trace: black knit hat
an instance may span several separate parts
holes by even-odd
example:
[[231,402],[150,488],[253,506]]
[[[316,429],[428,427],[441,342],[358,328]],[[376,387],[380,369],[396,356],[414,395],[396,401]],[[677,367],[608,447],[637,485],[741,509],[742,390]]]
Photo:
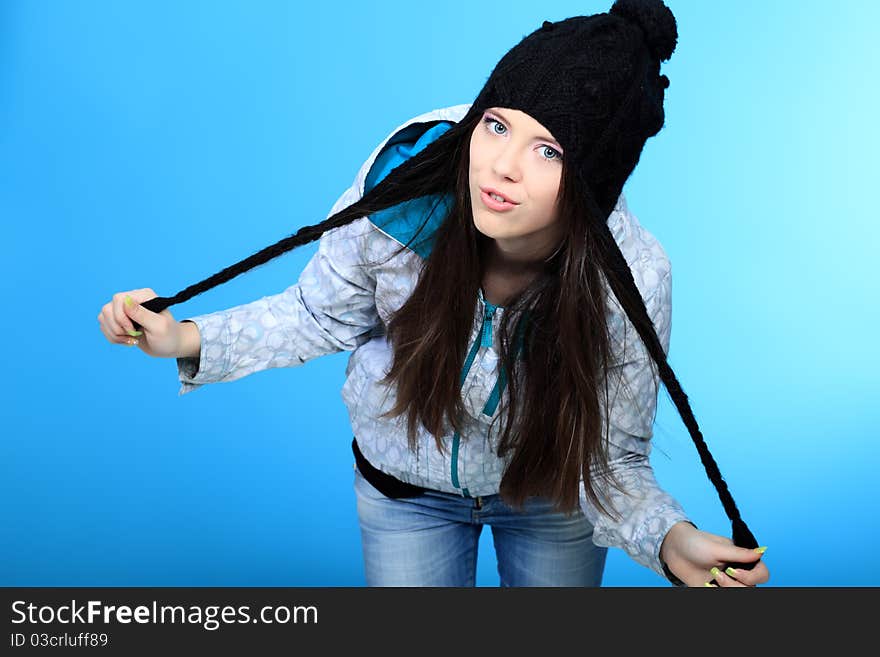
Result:
[[543,26],[525,37],[500,59],[469,110],[469,114],[483,111],[491,106],[522,110],[547,128],[563,147],[567,164],[575,168],[582,183],[588,185],[602,218],[609,215],[638,161],[646,140],[659,132],[664,123],[664,91],[669,85],[669,79],[660,73],[660,62],[670,59],[677,41],[677,27],[673,14],[661,0],[617,0],[608,13],[573,17],[557,22],[544,21]]

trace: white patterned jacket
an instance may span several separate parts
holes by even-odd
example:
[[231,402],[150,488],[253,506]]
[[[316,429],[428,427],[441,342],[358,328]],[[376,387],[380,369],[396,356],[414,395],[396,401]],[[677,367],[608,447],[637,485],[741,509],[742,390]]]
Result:
[[[484,496],[497,493],[506,462],[496,455],[499,422],[489,429],[499,410],[502,391],[498,374],[497,329],[505,309],[490,305],[479,292],[462,388],[466,412],[464,432],[445,436],[444,453],[438,452],[433,436],[422,430],[418,451],[407,449],[405,418],[379,419],[393,405],[395,390],[378,382],[390,368],[392,354],[382,328],[415,288],[419,263],[430,251],[430,240],[421,239],[393,259],[387,257],[407,241],[424,216],[416,202],[406,212],[393,208],[324,233],[315,256],[307,263],[296,284],[277,294],[229,309],[187,318],[198,326],[201,343],[200,357],[177,359],[181,396],[207,383],[228,382],[270,368],[295,367],[320,356],[345,350],[351,352],[341,393],[361,452],[373,466],[407,483],[466,496]],[[658,550],[670,526],[688,517],[677,501],[657,484],[649,460],[659,381],[638,335],[614,297],[609,295],[608,318],[613,344],[627,356],[608,376],[611,399],[610,455],[615,474],[629,492],[626,496],[607,486],[603,494],[624,517],[618,523],[589,504],[581,481],[581,509],[594,526],[593,539],[595,545],[621,548],[637,562],[665,577]],[[671,266],[659,241],[640,225],[621,195],[607,222],[630,267],[665,351],[669,349],[671,310]],[[363,163],[353,182],[332,207],[327,217],[354,203],[392,167],[419,150],[466,114],[469,104],[434,110],[409,119],[388,135]],[[383,263],[372,267],[357,266],[365,262]]]

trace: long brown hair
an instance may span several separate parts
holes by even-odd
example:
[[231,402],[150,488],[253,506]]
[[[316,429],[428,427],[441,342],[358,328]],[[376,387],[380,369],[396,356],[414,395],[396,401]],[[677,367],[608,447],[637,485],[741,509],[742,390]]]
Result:
[[[509,459],[499,491],[505,502],[519,509],[530,495],[551,498],[558,509],[571,512],[579,507],[579,481],[583,478],[586,494],[598,507],[602,505],[592,486],[591,470],[608,471],[599,405],[600,392],[608,408],[607,372],[611,354],[605,303],[605,290],[594,237],[576,189],[577,181],[564,161],[557,207],[566,232],[560,249],[525,289],[506,301],[500,329],[500,361],[507,373],[508,393],[496,419],[503,424],[497,455]],[[432,434],[440,451],[447,423],[462,434],[460,376],[474,320],[475,302],[483,276],[488,239],[474,227],[468,182],[469,150],[466,144],[458,150],[455,184],[449,214],[436,231],[430,256],[424,260],[415,289],[385,328],[394,352],[393,364],[383,382],[395,386],[398,401],[384,416],[407,414],[409,448],[416,450],[418,424]],[[514,335],[518,328],[522,330],[522,359],[516,357]]]

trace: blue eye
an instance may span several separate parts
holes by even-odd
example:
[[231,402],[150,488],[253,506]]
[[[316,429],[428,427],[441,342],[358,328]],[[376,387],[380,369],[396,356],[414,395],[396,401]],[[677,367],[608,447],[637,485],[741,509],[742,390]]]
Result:
[[555,157],[549,158],[546,159],[553,160],[560,159],[561,157],[560,153],[554,149],[548,146],[544,146],[542,148],[547,149],[545,150],[549,151],[555,155]]
[[[500,126],[506,130],[505,126],[497,120],[488,116],[483,117],[483,123],[486,125],[486,129],[493,135],[501,135],[505,132],[498,132],[493,128],[496,126]],[[547,145],[543,145],[542,147],[545,151],[550,151],[554,155],[551,157],[542,157],[545,161],[550,162],[557,160],[561,160],[562,155],[555,149]]]
[[494,131],[490,124],[495,124],[504,127],[501,123],[494,119],[490,117],[485,117],[483,120],[484,124],[490,125],[487,129],[494,134],[504,134],[500,133]]

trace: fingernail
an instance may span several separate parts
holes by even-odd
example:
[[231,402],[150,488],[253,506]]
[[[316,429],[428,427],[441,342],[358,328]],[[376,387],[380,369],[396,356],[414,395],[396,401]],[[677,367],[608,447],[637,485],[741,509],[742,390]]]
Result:
[[755,548],[754,547],[754,551],[759,552],[757,553],[762,554],[767,550],[767,546],[763,546]]
[[124,302],[126,306],[131,307],[133,306],[133,302],[129,295],[125,295]]
[[704,582],[704,587],[717,587],[717,585],[710,584],[707,580],[707,582]]
[[725,571],[728,575],[732,577],[736,577],[738,571],[735,569],[731,567],[726,567]]
[[719,576],[721,572],[719,568],[717,567],[713,567],[710,571],[710,572],[714,577],[718,577]]
[[137,337],[143,335],[143,331],[139,331],[127,330],[128,334],[133,337]]

